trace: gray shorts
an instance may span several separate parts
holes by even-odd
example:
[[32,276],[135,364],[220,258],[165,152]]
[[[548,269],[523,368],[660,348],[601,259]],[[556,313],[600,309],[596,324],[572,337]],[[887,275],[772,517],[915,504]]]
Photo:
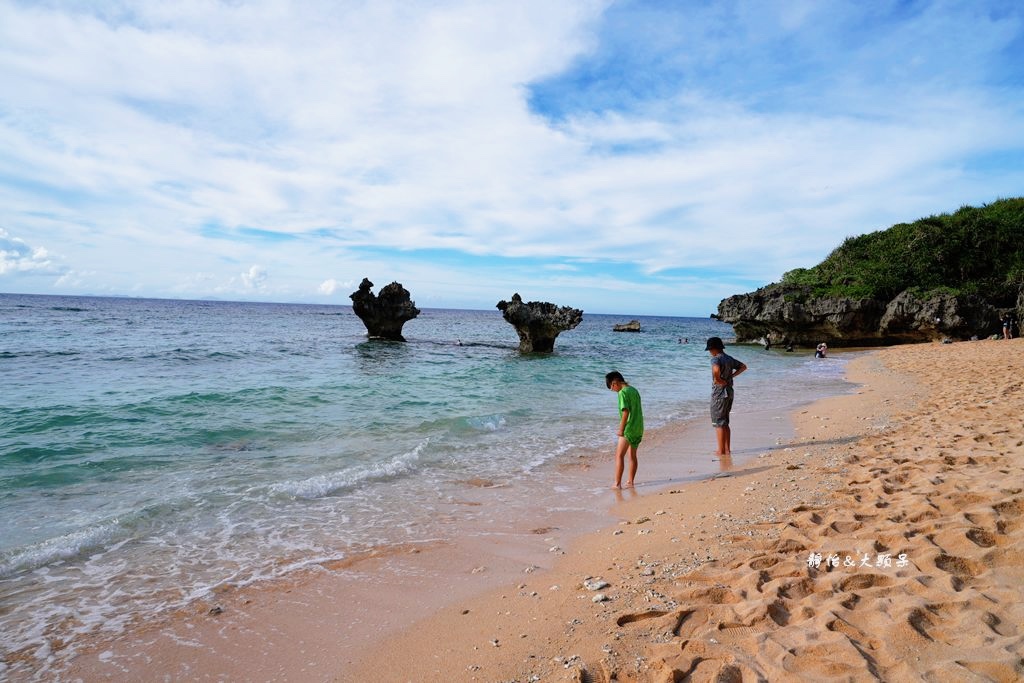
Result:
[[732,391],[718,393],[718,392],[713,393],[710,404],[710,408],[711,420],[714,427],[724,427],[729,425],[729,416],[733,403],[733,395]]

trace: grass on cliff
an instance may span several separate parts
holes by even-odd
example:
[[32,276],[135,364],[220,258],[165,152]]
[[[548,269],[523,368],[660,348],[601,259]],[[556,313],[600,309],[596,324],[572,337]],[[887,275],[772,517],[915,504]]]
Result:
[[997,305],[1013,305],[1024,282],[1024,198],[1003,199],[980,207],[964,207],[951,214],[943,214],[895,225],[885,230],[848,238],[823,261],[812,268],[799,268],[783,274],[782,284],[799,286],[812,296],[864,298],[890,300],[904,290],[911,289],[922,295],[938,290],[956,294],[975,294],[983,296]]

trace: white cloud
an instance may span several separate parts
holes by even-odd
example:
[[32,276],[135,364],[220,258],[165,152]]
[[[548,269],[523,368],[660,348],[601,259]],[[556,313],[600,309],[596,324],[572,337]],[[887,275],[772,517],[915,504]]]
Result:
[[340,291],[354,288],[352,282],[341,282],[333,278],[331,278],[321,283],[318,288],[319,293],[326,296],[332,296]]
[[112,290],[104,283],[96,285],[97,280],[95,272],[83,272],[72,270],[68,270],[59,277],[53,284],[53,290],[69,292],[80,292],[87,289],[93,293],[97,292],[106,291],[117,294],[121,294],[126,293],[122,290]]
[[268,278],[268,274],[265,268],[259,265],[252,265],[248,270],[240,275],[241,282],[244,288],[248,290],[260,290],[264,288]]
[[[310,2],[298,6],[259,0],[245,3],[195,2],[73,5],[0,3],[0,179],[0,218],[0,223],[23,226],[41,243],[58,244],[75,269],[112,291],[129,291],[139,285],[157,294],[328,297],[368,273],[381,280],[423,277],[427,299],[480,288],[476,269],[425,262],[397,274],[383,250],[441,250],[471,254],[624,262],[647,276],[678,267],[719,268],[766,281],[797,265],[813,265],[845,236],[1019,192],[1024,176],[1020,166],[992,174],[968,168],[976,158],[1024,147],[1024,116],[1010,91],[984,88],[995,51],[1014,37],[1012,22],[975,21],[978,40],[959,40],[959,60],[944,54],[932,38],[968,23],[964,5],[925,4],[898,28],[912,34],[916,62],[892,32],[866,30],[840,45],[838,28],[866,20],[855,4],[789,3],[784,10],[754,4],[668,10],[684,16],[685,42],[668,25],[651,41],[667,51],[654,56],[688,68],[668,75],[627,61],[608,59],[633,90],[657,87],[660,95],[624,106],[578,107],[550,120],[529,107],[530,86],[600,58],[616,34],[630,50],[651,30],[650,24],[601,26],[603,16],[640,13],[644,7],[604,2]],[[732,64],[778,42],[797,54],[779,57],[788,80],[759,86],[792,106],[768,106],[738,80],[776,76],[772,59]],[[518,273],[489,273],[488,284],[522,279]],[[6,254],[0,268],[11,275],[16,261]],[[564,275],[583,283],[586,269]],[[338,274],[323,283],[308,273]]]
[[56,264],[48,250],[43,247],[32,247],[22,239],[12,235],[0,227],[0,275],[4,275],[21,273],[26,274],[59,274],[63,269]]

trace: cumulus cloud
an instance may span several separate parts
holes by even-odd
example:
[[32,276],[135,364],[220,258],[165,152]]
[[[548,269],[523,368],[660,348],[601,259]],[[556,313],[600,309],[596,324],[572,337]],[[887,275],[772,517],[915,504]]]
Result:
[[62,272],[62,268],[55,263],[50,253],[43,247],[33,247],[21,239],[10,234],[4,229],[0,227],[0,275],[24,273],[41,274],[58,274]]
[[332,296],[340,291],[350,289],[353,285],[349,282],[341,282],[333,278],[321,282],[318,289],[319,293],[328,296]]
[[266,285],[268,274],[265,268],[259,265],[252,265],[248,270],[240,275],[241,282],[244,288],[250,290],[256,290],[261,289]]

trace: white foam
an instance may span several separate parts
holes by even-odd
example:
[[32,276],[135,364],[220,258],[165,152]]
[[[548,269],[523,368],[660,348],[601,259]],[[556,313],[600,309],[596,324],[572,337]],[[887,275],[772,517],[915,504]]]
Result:
[[89,550],[102,548],[115,539],[121,529],[116,522],[91,526],[12,551],[0,561],[0,578],[7,578],[21,572],[40,568],[57,561],[74,558]]
[[430,440],[426,438],[412,450],[388,461],[369,466],[342,470],[318,475],[302,480],[282,482],[270,486],[272,492],[297,498],[312,499],[325,497],[347,488],[352,488],[361,483],[391,479],[402,474],[415,470],[421,453]]
[[483,431],[496,432],[507,426],[507,420],[502,414],[466,418],[466,423],[472,428]]

